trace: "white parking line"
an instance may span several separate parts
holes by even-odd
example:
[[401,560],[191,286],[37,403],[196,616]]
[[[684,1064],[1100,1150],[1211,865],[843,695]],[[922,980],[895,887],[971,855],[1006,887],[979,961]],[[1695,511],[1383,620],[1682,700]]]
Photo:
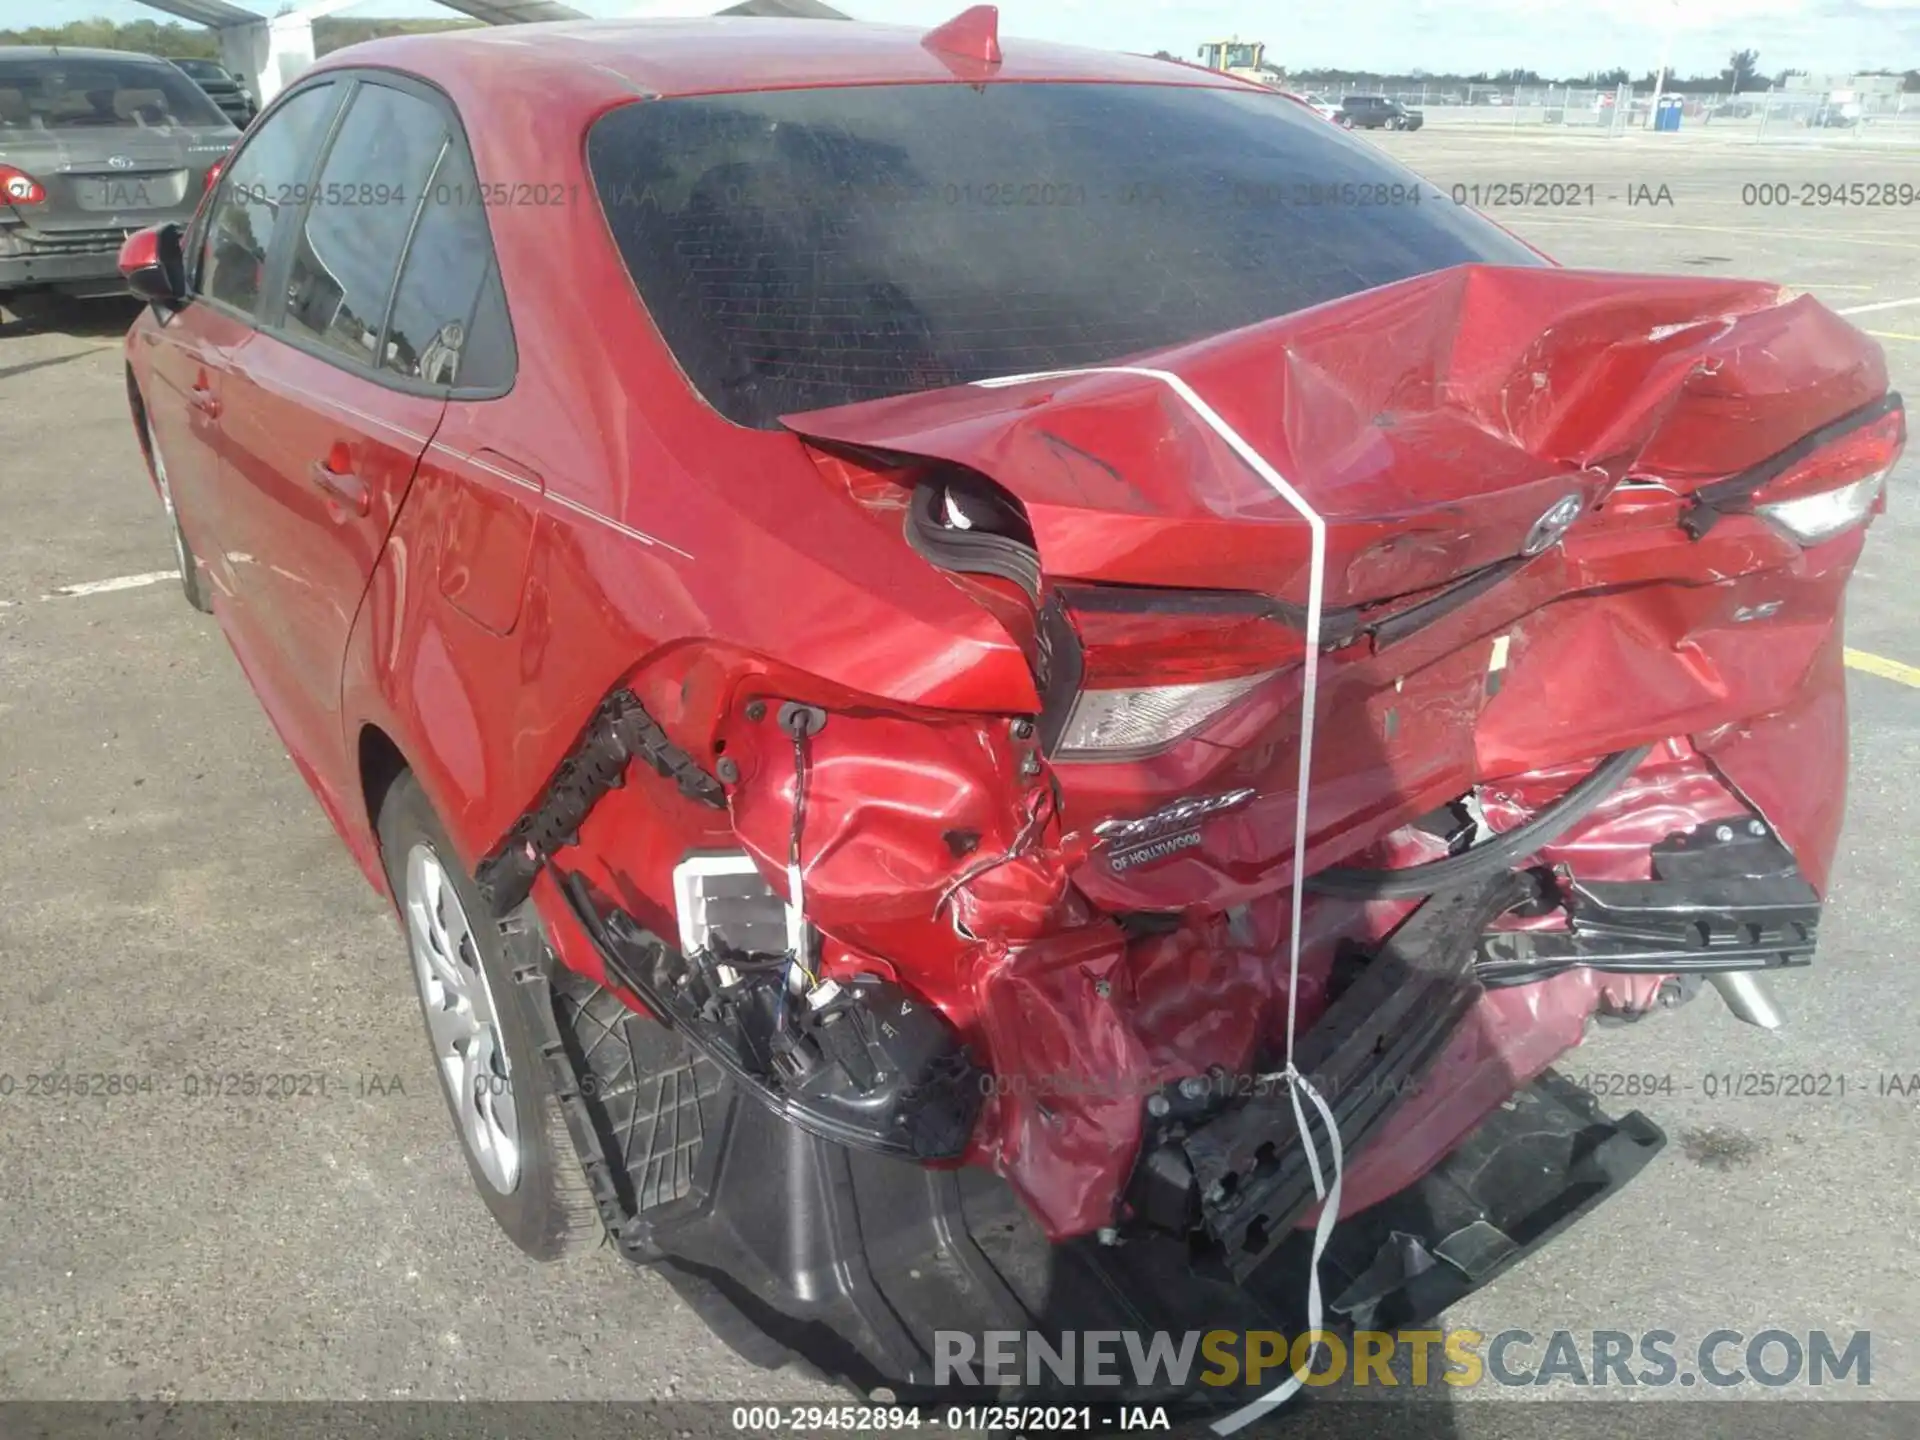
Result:
[[168,570],[117,577],[98,581],[82,582],[58,588],[40,598],[47,600],[85,596],[132,589],[179,578],[177,570]]
[[1842,308],[1834,312],[1840,315],[1848,315],[1861,314],[1920,305],[1920,297],[1910,297],[1910,298],[1879,302]]

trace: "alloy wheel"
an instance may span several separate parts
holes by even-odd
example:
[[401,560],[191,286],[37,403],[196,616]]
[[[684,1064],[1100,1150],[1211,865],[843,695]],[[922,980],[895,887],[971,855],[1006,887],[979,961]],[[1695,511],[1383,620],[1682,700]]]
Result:
[[521,1144],[512,1072],[502,1040],[498,1012],[469,921],[444,866],[432,845],[415,843],[407,858],[404,905],[409,945],[437,1067],[453,1101],[459,1132],[483,1177],[500,1194],[513,1193],[521,1174]]

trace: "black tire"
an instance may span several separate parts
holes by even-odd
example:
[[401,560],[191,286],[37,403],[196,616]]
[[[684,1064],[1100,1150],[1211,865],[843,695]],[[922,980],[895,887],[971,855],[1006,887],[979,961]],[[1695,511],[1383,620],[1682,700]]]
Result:
[[161,494],[166,520],[171,532],[183,592],[189,604],[200,613],[213,614],[213,605],[196,555],[182,528],[165,474],[165,461],[157,449],[143,400],[133,391],[138,428],[138,438],[149,469]]
[[[595,1201],[568,1134],[541,1049],[544,1029],[528,1011],[524,985],[517,983],[500,932],[420,786],[410,772],[403,772],[391,785],[381,803],[376,827],[385,871],[404,936],[409,936],[406,909],[408,857],[417,846],[427,845],[437,857],[468,920],[473,949],[490,994],[518,1121],[519,1168],[516,1182],[504,1193],[487,1177],[461,1129],[456,1102],[445,1082],[440,1087],[477,1191],[498,1224],[515,1245],[536,1260],[552,1260],[600,1244],[604,1234]],[[420,993],[423,1024],[428,1000]]]

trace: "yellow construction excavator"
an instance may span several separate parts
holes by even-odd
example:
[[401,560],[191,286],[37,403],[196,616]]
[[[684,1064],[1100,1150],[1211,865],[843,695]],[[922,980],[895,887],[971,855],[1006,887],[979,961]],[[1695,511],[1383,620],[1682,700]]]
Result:
[[1283,88],[1284,74],[1280,68],[1266,63],[1264,42],[1247,42],[1231,39],[1203,43],[1198,50],[1200,63],[1209,68],[1276,88]]

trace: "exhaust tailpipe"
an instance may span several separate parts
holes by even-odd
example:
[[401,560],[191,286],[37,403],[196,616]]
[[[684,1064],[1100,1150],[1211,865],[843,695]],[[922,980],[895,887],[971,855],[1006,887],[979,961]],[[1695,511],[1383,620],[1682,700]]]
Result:
[[1735,1018],[1767,1030],[1777,1030],[1783,1024],[1783,1018],[1764,982],[1757,973],[1750,971],[1715,972],[1708,977]]

